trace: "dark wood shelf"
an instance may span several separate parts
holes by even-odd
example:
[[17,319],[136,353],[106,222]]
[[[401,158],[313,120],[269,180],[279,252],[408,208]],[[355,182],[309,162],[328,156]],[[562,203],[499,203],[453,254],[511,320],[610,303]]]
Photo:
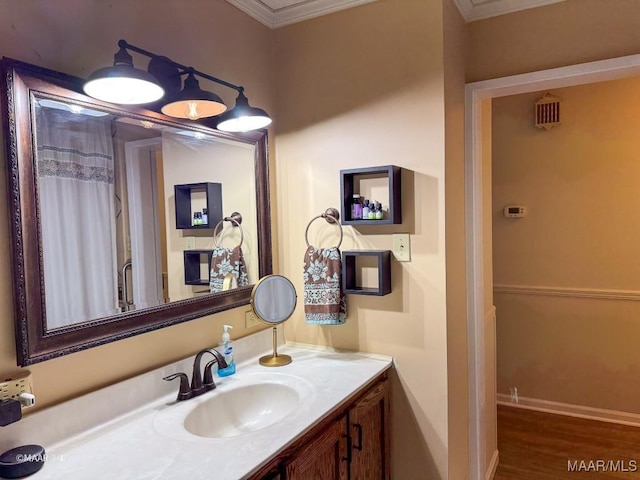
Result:
[[197,286],[209,285],[209,274],[207,273],[206,279],[201,278],[201,266],[203,262],[202,257],[206,255],[207,257],[207,272],[210,272],[213,250],[187,250],[183,251],[184,259],[184,276],[186,285],[199,285]]
[[[354,250],[352,251],[342,251],[342,258],[343,267],[342,276],[343,287],[345,294],[383,296],[391,293],[391,251],[387,250]],[[357,286],[358,257],[372,257],[376,259],[378,278],[378,288]]]
[[[175,200],[176,224],[176,229],[207,229],[214,228],[217,223],[223,218],[222,209],[222,187],[221,183],[204,182],[203,183],[183,184],[174,186]],[[192,201],[192,194],[197,192],[204,192],[206,196],[206,203],[208,222],[202,225],[192,225],[193,216]]]
[[379,220],[355,220],[343,221],[342,224],[345,225],[357,226],[360,225],[390,225],[394,224],[394,221],[390,219],[381,219]]
[[[341,182],[341,224],[346,225],[358,226],[361,225],[381,225],[402,224],[401,193],[401,168],[393,165],[340,170]],[[360,191],[360,181],[366,181],[367,178],[386,178],[388,186],[388,197],[381,199],[373,199],[382,203],[383,208],[387,208],[384,218],[379,220],[367,219],[351,219],[351,206],[353,194],[364,193]]]

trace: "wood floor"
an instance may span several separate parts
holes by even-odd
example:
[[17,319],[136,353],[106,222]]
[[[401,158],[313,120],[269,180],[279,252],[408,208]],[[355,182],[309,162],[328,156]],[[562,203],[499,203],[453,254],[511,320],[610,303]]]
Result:
[[494,480],[556,480],[590,478],[595,480],[618,479],[640,479],[640,428],[545,413],[510,407],[498,406],[498,436],[499,464]]

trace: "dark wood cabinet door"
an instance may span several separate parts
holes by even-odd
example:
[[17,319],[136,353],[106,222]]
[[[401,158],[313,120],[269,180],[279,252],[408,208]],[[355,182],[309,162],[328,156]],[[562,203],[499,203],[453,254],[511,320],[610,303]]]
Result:
[[389,480],[390,476],[389,451],[389,405],[388,380],[379,383],[355,404],[349,412],[349,431],[352,446],[350,472],[350,480]]
[[335,422],[314,439],[307,444],[297,453],[295,457],[286,464],[286,480],[348,480],[347,439],[345,433],[347,429],[346,416]]
[[279,471],[275,470],[273,470],[263,476],[262,476],[260,480],[280,480],[283,478],[282,477]]

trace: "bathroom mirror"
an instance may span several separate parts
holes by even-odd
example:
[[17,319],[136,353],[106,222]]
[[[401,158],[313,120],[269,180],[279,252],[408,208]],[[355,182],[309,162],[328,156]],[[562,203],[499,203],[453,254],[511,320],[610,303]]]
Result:
[[277,330],[276,326],[290,318],[295,309],[297,301],[297,295],[294,286],[290,280],[283,276],[277,275],[270,275],[260,279],[260,281],[254,286],[251,297],[251,304],[253,311],[259,320],[266,324],[273,326],[273,354],[261,357],[259,361],[261,365],[270,367],[287,365],[292,361],[291,357],[287,355],[278,354],[277,349]]
[[[151,110],[113,105],[94,100],[81,93],[82,79],[6,58],[2,59],[3,115],[6,149],[9,220],[11,225],[17,363],[22,366],[247,304],[257,278],[272,273],[267,138],[266,131],[232,134],[218,132],[205,122],[177,121]],[[234,288],[222,291],[209,282],[210,267],[226,269],[226,263],[217,256],[222,250],[234,251],[241,244],[246,273],[242,281],[233,283]],[[232,212],[241,212],[242,224],[230,220]],[[185,225],[182,217],[186,208],[189,222]]]

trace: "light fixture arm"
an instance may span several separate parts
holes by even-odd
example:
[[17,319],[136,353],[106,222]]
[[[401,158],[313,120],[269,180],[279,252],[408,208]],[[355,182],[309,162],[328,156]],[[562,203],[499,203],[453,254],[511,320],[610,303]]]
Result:
[[136,46],[129,43],[126,40],[122,39],[118,41],[118,45],[121,49],[130,50],[150,58],[157,61],[160,61],[175,67],[180,70],[178,74],[182,75],[190,73],[235,90],[240,94],[244,92],[244,87],[236,85],[205,73],[197,70],[192,67],[185,66],[174,61],[165,56],[158,55]]

